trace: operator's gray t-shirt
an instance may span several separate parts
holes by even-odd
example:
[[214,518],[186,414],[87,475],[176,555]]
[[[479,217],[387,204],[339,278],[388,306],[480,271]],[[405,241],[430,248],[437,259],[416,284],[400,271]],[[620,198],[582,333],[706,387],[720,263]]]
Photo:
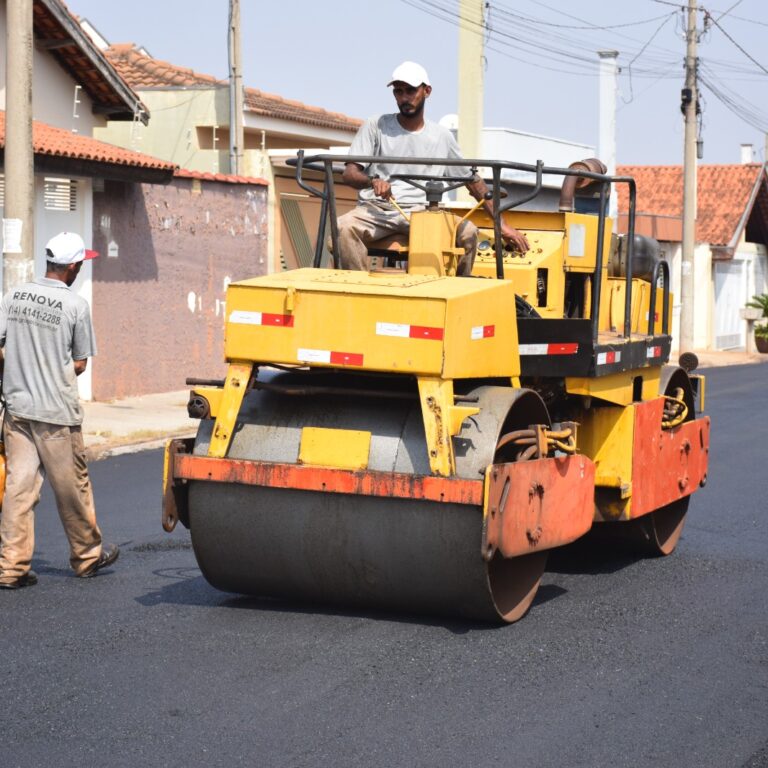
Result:
[[[421,130],[413,132],[405,130],[400,124],[395,113],[370,118],[360,127],[349,149],[350,156],[412,157],[462,159],[459,147],[452,133],[445,127],[427,120]],[[391,164],[373,163],[363,169],[371,177],[378,176],[386,180],[391,175],[404,174],[465,177],[472,178],[471,170],[466,166]],[[400,206],[424,205],[426,201],[425,192],[401,180],[394,180],[391,184],[393,197]],[[360,202],[373,201],[382,204],[371,188],[359,190],[358,198]]]
[[61,425],[75,426],[82,423],[83,413],[79,400],[74,361],[89,358],[97,353],[89,306],[85,300],[72,292],[63,281],[42,277],[8,291],[0,303],[0,346],[4,346],[4,364],[3,387],[8,412],[17,417]]

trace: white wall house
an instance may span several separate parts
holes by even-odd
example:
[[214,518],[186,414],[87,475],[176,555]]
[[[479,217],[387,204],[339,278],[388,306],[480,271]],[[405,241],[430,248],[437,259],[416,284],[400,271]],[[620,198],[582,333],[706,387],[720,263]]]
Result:
[[[108,113],[112,118],[133,120],[138,106],[141,119],[146,119],[146,112],[140,101],[83,33],[78,24],[60,0],[33,0],[33,25],[34,39],[32,93],[35,170],[34,242],[35,272],[39,275],[45,266],[44,244],[56,233],[65,230],[80,232],[89,246],[93,227],[93,172],[86,169],[87,146],[96,127],[106,125]],[[0,150],[5,156],[6,58],[4,53],[0,58]],[[86,262],[74,287],[78,294],[92,302],[92,263]],[[91,391],[91,367],[79,380],[82,397],[89,399]],[[6,40],[7,0],[0,0],[0,39]],[[4,207],[5,189],[3,169],[0,169],[0,210]],[[2,280],[2,263],[0,259],[0,285]]]

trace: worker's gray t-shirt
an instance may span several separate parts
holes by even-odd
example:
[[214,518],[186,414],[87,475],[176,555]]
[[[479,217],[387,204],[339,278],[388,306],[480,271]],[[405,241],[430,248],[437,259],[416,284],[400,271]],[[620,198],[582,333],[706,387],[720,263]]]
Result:
[[[361,126],[353,140],[349,150],[349,156],[412,157],[462,159],[461,152],[453,135],[447,128],[427,120],[421,130],[412,132],[404,129],[400,124],[395,113],[370,118]],[[371,177],[378,176],[384,179],[396,174],[408,174],[463,177],[472,178],[471,170],[466,166],[459,166],[395,164],[383,164],[373,163],[363,169]],[[391,182],[393,199],[401,206],[424,205],[426,201],[425,192],[401,180],[395,180]],[[358,198],[360,202],[371,201],[381,202],[370,187],[359,191]]]
[[86,300],[73,293],[63,281],[42,277],[8,291],[0,303],[0,346],[4,347],[3,389],[8,412],[16,417],[62,425],[76,426],[82,423],[83,414],[79,399],[74,362],[97,354],[89,305]]

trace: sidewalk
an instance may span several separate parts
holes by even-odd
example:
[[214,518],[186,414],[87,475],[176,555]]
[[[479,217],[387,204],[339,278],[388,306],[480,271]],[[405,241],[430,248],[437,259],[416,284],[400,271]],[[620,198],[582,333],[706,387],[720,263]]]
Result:
[[83,436],[89,460],[120,454],[162,447],[168,437],[194,436],[199,421],[189,418],[186,408],[190,390],[185,390],[133,397],[107,402],[83,402],[84,415]]
[[[188,417],[186,409],[189,389],[179,391],[126,398],[108,403],[94,402],[83,402],[84,411],[83,436],[90,460],[121,454],[162,447],[168,437],[193,436],[197,429],[198,422]],[[701,351],[696,353],[699,359],[700,369],[723,366],[768,363],[768,356],[758,353]],[[670,362],[677,363],[674,357]]]

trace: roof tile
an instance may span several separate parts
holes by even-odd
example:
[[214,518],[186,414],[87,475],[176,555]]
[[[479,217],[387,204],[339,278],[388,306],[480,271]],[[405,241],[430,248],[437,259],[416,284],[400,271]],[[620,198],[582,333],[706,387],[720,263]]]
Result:
[[241,184],[263,186],[268,186],[268,181],[262,178],[256,177],[249,177],[229,174],[194,171],[186,169],[177,169],[174,175],[177,177],[203,180],[234,184]]
[[[198,73],[189,68],[173,65],[167,62],[154,59],[142,53],[132,44],[112,44],[104,53],[107,58],[127,83],[136,90],[179,87],[200,88],[218,84],[226,86],[227,80],[218,80],[210,75]],[[337,112],[332,112],[294,100],[290,100],[252,88],[244,88],[244,108],[255,113],[321,127],[353,132],[358,129],[362,121]]]
[[[737,233],[738,226],[748,209],[755,186],[761,179],[765,180],[764,166],[758,164],[736,165],[700,165],[697,169],[698,200],[697,205],[696,241],[716,245],[728,245]],[[682,217],[683,184],[683,170],[681,166],[621,166],[616,169],[619,175],[633,176],[637,184],[636,214],[648,214],[669,217]],[[625,212],[628,208],[628,193],[626,185],[619,185],[619,210]]]
[[[125,166],[172,171],[176,168],[176,164],[154,157],[129,150],[88,137],[73,133],[62,128],[55,127],[39,121],[33,121],[33,150],[35,154],[62,157]],[[5,147],[5,111],[0,111],[0,147]]]

